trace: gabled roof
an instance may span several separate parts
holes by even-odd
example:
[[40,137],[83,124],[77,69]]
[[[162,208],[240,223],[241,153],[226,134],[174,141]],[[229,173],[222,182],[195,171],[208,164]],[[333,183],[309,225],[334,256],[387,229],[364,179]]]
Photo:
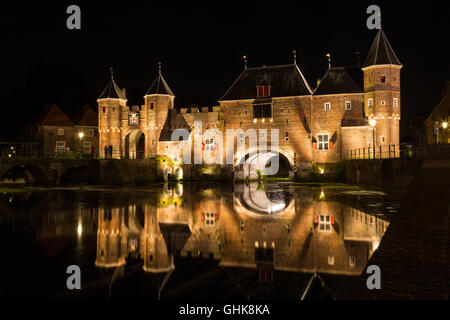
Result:
[[283,97],[296,96],[311,95],[311,90],[308,84],[297,65],[293,64],[288,65],[272,66],[268,67],[248,68],[244,70],[228,90],[218,101],[256,99],[257,97],[257,85],[264,83],[266,78],[270,86],[270,97]]
[[174,96],[174,95],[172,91],[167,84],[163,77],[161,73],[161,71],[159,71],[158,75],[145,95],[150,95],[157,94]]
[[314,95],[340,94],[343,93],[363,93],[363,73],[360,68],[355,66],[356,67],[335,67],[328,69],[324,76],[319,85],[314,92]]
[[112,78],[111,79],[107,86],[101,94],[98,99],[122,99],[126,100],[127,99],[125,95],[120,88]]
[[79,121],[77,122],[77,126],[98,126],[98,114],[92,108],[85,106]]
[[368,67],[374,65],[397,65],[401,66],[402,64],[400,63],[393,50],[382,29],[380,29],[377,34],[367,57],[364,67]]
[[45,110],[42,116],[38,122],[40,125],[45,126],[73,126],[74,124],[72,120],[56,105],[52,105],[45,106]]

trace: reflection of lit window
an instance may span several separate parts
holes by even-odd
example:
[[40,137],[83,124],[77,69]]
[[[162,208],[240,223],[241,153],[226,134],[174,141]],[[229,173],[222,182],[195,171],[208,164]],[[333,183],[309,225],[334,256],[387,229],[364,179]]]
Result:
[[349,259],[349,265],[353,267],[354,267],[356,263],[356,259],[355,256],[350,256]]
[[320,231],[330,231],[331,229],[331,225],[330,216],[326,215],[320,215],[319,228]]
[[334,265],[334,255],[328,255],[328,264],[330,265]]
[[205,220],[206,225],[210,225],[211,226],[215,224],[215,217],[214,213],[206,213]]

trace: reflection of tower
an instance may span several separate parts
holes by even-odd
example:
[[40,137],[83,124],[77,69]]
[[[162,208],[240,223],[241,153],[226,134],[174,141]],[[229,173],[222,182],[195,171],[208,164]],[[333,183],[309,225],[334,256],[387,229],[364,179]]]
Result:
[[174,107],[174,100],[175,96],[165,81],[161,73],[161,64],[159,64],[159,70],[157,78],[155,79],[150,88],[146,93],[144,97],[145,100],[144,111],[145,118],[147,122],[145,126],[149,128],[148,133],[146,131],[146,149],[145,147],[146,157],[158,155],[158,142],[161,131],[167,120],[170,120],[170,112]]
[[167,246],[159,225],[156,207],[151,206],[145,206],[145,225],[141,237],[141,255],[144,259],[144,263],[143,267],[144,271],[158,273],[167,272],[174,269],[173,256],[169,254]]
[[125,264],[127,231],[124,222],[123,215],[121,212],[120,208],[100,208],[98,215],[97,248],[97,253],[95,265],[99,267],[116,267]]
[[400,72],[402,67],[387,39],[383,31],[380,29],[373,43],[364,66],[362,69],[364,74],[364,88],[365,96],[364,111],[368,118],[376,120],[376,146],[380,146],[392,144],[399,144],[399,122],[401,113],[400,110]]
[[125,94],[125,90],[122,91],[113,79],[112,67],[111,70],[111,80],[98,99],[99,135],[99,141],[100,155],[106,158],[108,154],[105,154],[105,146],[112,146],[112,158],[119,158],[121,153],[120,149],[121,143],[121,114],[122,108],[125,108],[127,100]]

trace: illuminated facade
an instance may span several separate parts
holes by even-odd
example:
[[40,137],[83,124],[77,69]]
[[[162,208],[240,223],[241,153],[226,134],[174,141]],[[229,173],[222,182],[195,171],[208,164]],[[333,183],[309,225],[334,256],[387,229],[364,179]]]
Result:
[[[330,163],[341,161],[349,150],[373,147],[373,131],[376,146],[399,145],[400,95],[400,71],[402,66],[381,29],[374,40],[364,66],[330,67],[313,91],[308,84],[295,60],[293,64],[267,67],[246,68],[219,100],[219,107],[174,108],[174,94],[162,76],[160,67],[157,77],[144,97],[145,103],[141,106],[128,107],[125,93],[112,78],[98,100],[99,112],[99,144],[105,157],[120,158],[146,158],[164,154],[174,158],[179,157],[178,140],[172,141],[172,133],[177,129],[186,129],[192,133],[194,129],[194,121],[202,121],[202,132],[209,129],[217,130],[224,138],[226,130],[266,129],[265,138],[270,146],[273,128],[279,130],[278,147],[271,147],[271,151],[280,155],[286,166],[290,176],[296,175],[300,176],[311,168],[311,162]],[[233,152],[234,165],[247,161],[252,150],[247,150],[247,154],[239,154],[234,147],[223,151],[223,163],[226,163],[227,155]],[[216,151],[217,140],[203,137],[201,151]],[[240,139],[246,142],[246,136],[236,133],[232,146]],[[375,130],[368,124],[371,119],[376,120]],[[192,149],[201,148],[192,144]],[[228,146],[225,139],[223,145]]]

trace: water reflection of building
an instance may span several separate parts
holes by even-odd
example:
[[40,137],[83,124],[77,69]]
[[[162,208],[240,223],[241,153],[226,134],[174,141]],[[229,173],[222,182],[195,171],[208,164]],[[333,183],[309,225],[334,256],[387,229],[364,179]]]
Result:
[[[144,271],[152,273],[172,272],[176,268],[174,257],[204,258],[218,260],[221,267],[241,267],[259,269],[261,278],[271,280],[273,270],[297,272],[359,275],[371,255],[377,247],[389,223],[385,220],[325,197],[324,192],[316,194],[287,189],[281,190],[271,190],[264,187],[252,186],[236,186],[235,192],[223,195],[216,189],[203,189],[197,193],[191,190],[185,194],[178,188],[166,189],[157,196],[155,203],[142,205],[144,220],[141,226],[133,208],[100,209],[96,265],[105,267],[110,266],[118,266],[125,263],[125,257],[132,255],[142,260]],[[124,220],[126,211],[128,220]]]

